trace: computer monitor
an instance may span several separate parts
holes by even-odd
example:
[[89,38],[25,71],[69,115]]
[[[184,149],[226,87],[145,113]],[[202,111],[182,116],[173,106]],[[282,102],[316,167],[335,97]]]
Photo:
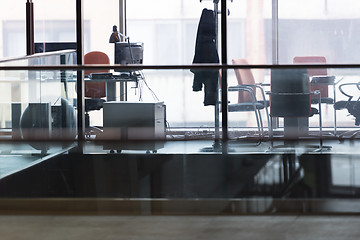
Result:
[[115,45],[115,64],[120,64],[124,65],[129,64],[142,64],[143,62],[143,45],[145,44],[138,42],[134,43],[130,43],[131,49],[131,54],[129,44],[128,42],[116,42]]
[[40,43],[35,43],[35,53],[39,53],[64,50],[72,49],[76,50],[77,48],[76,42],[38,42]]
[[[75,50],[77,49],[77,45],[76,42],[37,42],[39,43],[35,43],[35,53],[40,53],[56,51],[67,50]],[[76,64],[77,59],[75,58],[77,57],[73,57],[72,62],[68,62],[71,64]],[[60,61],[61,61],[61,64],[65,64],[65,61],[63,57]]]

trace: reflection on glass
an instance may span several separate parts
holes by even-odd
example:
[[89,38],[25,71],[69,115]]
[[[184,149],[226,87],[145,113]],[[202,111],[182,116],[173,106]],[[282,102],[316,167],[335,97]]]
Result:
[[332,183],[334,186],[351,187],[360,187],[360,160],[354,157],[348,156],[349,157],[346,156],[342,157],[338,157],[337,159],[333,159],[331,162]]
[[[25,71],[20,70],[18,71],[2,71],[0,74],[3,87],[3,99],[1,128],[2,132],[8,132],[12,140],[40,141],[65,140],[74,140],[76,136],[76,121],[74,101],[76,95],[70,83],[74,82],[73,74],[73,70],[33,70]],[[72,65],[75,61],[75,54],[74,50],[69,50],[65,51],[39,55],[27,58],[19,58],[2,60],[1,65],[5,66],[22,65],[34,66],[49,65]],[[38,143],[35,142],[30,145],[45,154],[50,148],[48,144]]]

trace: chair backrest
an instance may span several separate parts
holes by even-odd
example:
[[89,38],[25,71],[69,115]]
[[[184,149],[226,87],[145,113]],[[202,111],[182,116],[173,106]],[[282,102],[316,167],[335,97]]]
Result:
[[[85,85],[85,97],[94,98],[101,98],[106,97],[106,83],[104,82],[86,82]],[[84,64],[110,64],[110,62],[109,58],[105,53],[98,51],[94,51],[86,54],[85,53],[84,60]],[[84,71],[85,76],[86,75],[90,75],[90,73],[110,72],[107,70],[88,70]]]
[[[234,71],[239,85],[246,84],[253,85],[255,84],[255,80],[253,75],[251,69],[243,69],[235,68]],[[238,101],[239,103],[246,102],[251,102],[251,98],[248,92],[240,91],[238,93]],[[232,59],[232,64],[237,65],[248,65],[248,63],[246,59]],[[254,92],[256,92],[256,88],[254,86],[253,88]]]
[[[300,64],[318,64],[323,63],[321,64],[326,64],[326,58],[323,56],[297,56],[293,58],[293,63]],[[328,74],[326,68],[309,68],[311,69],[307,69],[307,70],[309,77],[314,76],[323,76]],[[321,94],[321,97],[328,97],[328,85],[322,84],[323,85],[316,84],[318,85],[312,85],[311,87],[311,91],[319,90]]]
[[270,115],[273,117],[307,117],[311,115],[310,87],[309,80],[306,69],[271,69],[271,83],[270,106]]

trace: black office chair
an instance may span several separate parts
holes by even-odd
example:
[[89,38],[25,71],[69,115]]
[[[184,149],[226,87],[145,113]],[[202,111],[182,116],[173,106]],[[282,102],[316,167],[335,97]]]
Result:
[[[329,97],[328,91],[328,86],[334,84],[335,76],[328,76],[328,72],[326,68],[309,68],[307,70],[308,76],[312,78],[310,85],[311,92],[315,92],[316,90],[320,91],[321,95],[321,103],[330,104],[334,104],[334,99]],[[293,60],[293,64],[326,64],[326,58],[323,56],[296,56]],[[318,104],[318,98],[316,95],[311,97],[312,104]]]
[[[284,135],[281,137],[288,141],[298,140],[305,137],[309,137],[308,128],[308,118],[316,114],[319,114],[320,146],[308,146],[306,147],[322,149],[322,130],[321,107],[320,100],[319,103],[319,110],[311,107],[311,95],[316,94],[320,99],[320,92],[318,91],[314,93],[310,92],[310,85],[308,75],[306,69],[273,69],[271,72],[271,83],[270,102],[270,118],[271,116],[270,131],[269,135],[271,143],[271,149],[273,149],[274,129],[274,118],[284,118]],[[290,147],[294,145],[285,145],[277,146],[277,148],[282,147]]]
[[[344,87],[348,86],[352,86],[359,90],[360,92],[360,83],[344,83],[346,84],[341,84],[339,87],[340,92],[347,97],[348,97],[348,100],[344,101],[339,101],[335,102],[334,107],[335,111],[338,110],[347,109],[350,115],[352,115],[355,119],[355,126],[359,126],[360,124],[360,97],[359,97],[355,100],[353,100],[354,96],[349,94],[344,91]],[[339,135],[338,137],[340,141],[344,139],[345,138],[353,139],[360,134],[360,129],[355,129],[357,130],[347,131]]]

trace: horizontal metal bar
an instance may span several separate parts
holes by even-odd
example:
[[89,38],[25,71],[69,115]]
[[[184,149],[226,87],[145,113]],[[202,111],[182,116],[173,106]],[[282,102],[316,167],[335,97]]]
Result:
[[0,63],[11,62],[27,60],[31,59],[47,57],[52,56],[58,56],[71,53],[76,53],[76,50],[59,50],[61,51],[46,52],[42,53],[38,53],[31,55],[26,56],[14,57],[4,58],[0,59]]
[[162,70],[168,70],[191,69],[197,70],[204,69],[293,69],[316,68],[334,68],[338,69],[345,68],[350,68],[354,69],[356,68],[360,68],[360,64],[325,64],[321,65],[301,64],[294,64],[274,65],[270,64],[254,65],[238,65],[216,64],[193,64],[191,65],[127,65],[68,65],[66,66],[62,65],[50,66],[52,65],[32,66],[0,66],[0,70],[6,70],[10,71],[17,70],[78,70],[100,70],[98,69],[107,70],[115,69],[118,70],[141,70],[145,69]]

